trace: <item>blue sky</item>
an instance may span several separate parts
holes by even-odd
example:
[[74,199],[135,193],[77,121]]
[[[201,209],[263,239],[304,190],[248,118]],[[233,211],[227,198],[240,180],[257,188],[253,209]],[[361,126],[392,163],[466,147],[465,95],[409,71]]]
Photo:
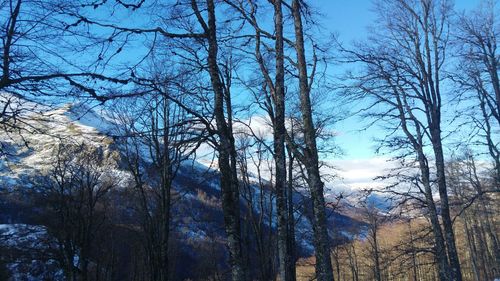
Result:
[[[315,0],[310,2],[319,11],[324,15],[322,22],[324,26],[328,31],[336,33],[345,45],[353,41],[366,39],[367,33],[367,27],[375,21],[375,16],[372,10],[372,0]],[[376,137],[382,137],[382,131],[375,126],[365,130],[362,120],[358,117],[351,117],[337,124],[336,129],[340,133],[335,142],[345,151],[344,159],[354,159],[371,158],[376,157],[375,152],[376,143],[372,139]],[[480,0],[457,0],[455,3],[456,11],[469,10],[479,5]],[[344,69],[346,66],[333,66]]]
[[[325,28],[337,34],[342,42],[347,43],[357,40],[363,40],[366,36],[366,29],[374,20],[374,15],[370,9],[372,5],[370,0],[316,0],[315,4],[324,15],[323,23]],[[340,133],[336,140],[337,143],[345,153],[344,159],[369,158],[374,157],[374,147],[375,143],[372,140],[373,136],[377,134],[376,128],[370,128],[365,131],[359,131],[363,129],[360,118],[356,117],[352,117],[339,123],[336,129]]]
[[[324,16],[319,21],[327,31],[337,34],[343,43],[347,44],[355,40],[362,40],[366,38],[367,32],[367,27],[375,21],[375,15],[372,11],[372,0],[312,0],[308,2],[318,11]],[[335,142],[345,153],[343,159],[362,159],[373,158],[377,156],[374,152],[376,144],[372,139],[376,137],[382,137],[382,131],[375,126],[364,130],[367,120],[362,121],[360,117],[352,117],[338,123],[334,129],[340,133]],[[455,4],[458,10],[469,9],[478,5],[481,0],[456,0]],[[137,50],[143,50],[140,45],[140,41],[138,41],[139,46],[132,51],[122,55],[122,59],[126,60],[133,60],[144,54]],[[335,65],[328,68],[337,73],[343,73],[348,67],[341,65]],[[136,25],[140,18],[136,17],[131,22]],[[132,19],[129,14],[124,14],[125,18]]]
[[[324,15],[320,22],[326,30],[326,31],[336,33],[345,45],[355,40],[362,40],[366,38],[367,34],[367,27],[375,21],[375,16],[372,10],[372,0],[312,0],[308,2],[318,11]],[[372,141],[376,137],[382,137],[383,131],[375,126],[369,128],[364,130],[367,121],[355,116],[338,123],[334,129],[339,132],[336,143],[345,153],[342,158],[346,160],[353,159],[369,159],[377,157],[375,153],[376,142]],[[458,10],[471,9],[479,4],[481,0],[456,0],[455,4]],[[133,51],[122,55],[124,60],[132,60],[142,54],[138,50],[142,48],[139,46]],[[349,68],[342,65],[335,65],[330,67],[336,73],[341,73]],[[134,18],[132,22],[136,24],[138,19]],[[339,105],[331,105],[334,107]]]

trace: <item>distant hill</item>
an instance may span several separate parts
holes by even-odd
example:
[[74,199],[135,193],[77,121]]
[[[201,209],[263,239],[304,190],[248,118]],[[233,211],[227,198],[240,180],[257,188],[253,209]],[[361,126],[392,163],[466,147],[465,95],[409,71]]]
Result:
[[[14,250],[24,254],[7,257],[6,266],[11,273],[17,276],[37,275],[44,276],[50,273],[55,279],[63,279],[63,275],[58,271],[54,262],[41,261],[36,255],[29,255],[26,259],[26,253],[33,252],[33,243],[45,250],[51,247],[50,236],[40,222],[40,210],[30,202],[30,190],[36,189],[33,179],[47,172],[50,168],[58,143],[62,141],[78,144],[83,143],[99,148],[110,161],[107,169],[119,179],[119,184],[113,189],[113,202],[117,230],[123,234],[129,231],[133,232],[139,220],[129,213],[133,207],[125,192],[131,185],[132,177],[123,164],[124,154],[119,143],[111,137],[114,126],[113,122],[83,104],[69,104],[40,114],[30,116],[27,126],[32,127],[20,136],[13,134],[9,138],[0,136],[4,146],[10,148],[10,155],[0,159],[0,208],[5,211],[0,212],[0,247],[10,251]],[[217,171],[192,159],[183,163],[174,182],[176,198],[173,208],[173,227],[178,259],[178,275],[184,278],[196,278],[196,271],[185,270],[182,265],[201,263],[210,253],[200,253],[209,244],[216,248],[220,256],[216,257],[222,268],[226,267],[225,236]],[[294,201],[302,207],[297,212],[296,234],[298,251],[301,256],[313,255],[312,236],[312,227],[308,218],[311,214],[310,201],[306,192],[294,194]],[[330,235],[333,243],[341,243],[362,232],[365,224],[347,215],[329,210]],[[262,194],[270,203],[272,194],[271,185],[266,181]],[[123,244],[123,255],[130,255],[133,249]],[[267,214],[262,214],[271,222],[272,232],[275,227],[274,219]],[[147,170],[149,158],[145,154],[141,162]],[[254,194],[261,194],[256,183],[252,188]],[[242,213],[249,212],[242,201],[241,203]],[[124,260],[123,268],[127,266]]]

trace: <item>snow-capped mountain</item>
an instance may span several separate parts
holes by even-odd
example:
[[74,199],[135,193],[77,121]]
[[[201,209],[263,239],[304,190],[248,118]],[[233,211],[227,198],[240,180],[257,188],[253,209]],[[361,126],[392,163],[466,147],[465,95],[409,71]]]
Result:
[[[106,169],[118,182],[114,189],[125,190],[131,185],[132,175],[123,165],[124,154],[119,144],[111,136],[116,125],[97,111],[83,104],[69,104],[41,113],[35,113],[26,120],[26,129],[21,135],[11,134],[1,137],[3,146],[9,149],[9,153],[0,159],[0,206],[5,211],[0,214],[0,246],[9,249],[24,248],[28,244],[40,244],[39,247],[51,247],[50,236],[42,225],[36,225],[39,209],[20,201],[20,195],[13,199],[11,194],[21,194],[25,191],[36,188],[36,182],[33,178],[50,170],[54,162],[55,151],[61,141],[79,144],[84,143],[99,149],[108,161]],[[173,206],[174,234],[179,242],[179,257],[192,263],[201,262],[199,253],[201,245],[208,241],[217,241],[218,251],[224,252],[224,243],[225,235],[217,171],[194,160],[188,160],[182,164],[174,182],[174,188],[179,197]],[[309,218],[311,211],[308,207],[310,202],[306,194],[295,193],[294,200],[301,207],[297,212],[296,235],[300,255],[307,256],[313,254],[312,237],[312,227]],[[5,262],[6,266],[14,276],[41,274],[46,271],[63,278],[53,263],[42,262],[36,257],[21,260],[14,258]],[[330,210],[329,222],[332,227],[330,233],[332,240],[338,243],[362,231],[363,223],[344,215]],[[133,207],[124,202],[119,191],[113,201],[121,227],[134,228],[134,221],[127,216]],[[267,198],[269,202],[274,202],[270,183],[265,183],[265,188],[259,189],[253,182],[251,186],[253,196]],[[276,227],[273,215],[270,219],[272,228]],[[190,277],[194,272],[185,272],[184,277]],[[242,210],[246,209],[244,202],[240,202]],[[148,162],[145,154],[144,165]],[[39,264],[46,264],[45,268]]]

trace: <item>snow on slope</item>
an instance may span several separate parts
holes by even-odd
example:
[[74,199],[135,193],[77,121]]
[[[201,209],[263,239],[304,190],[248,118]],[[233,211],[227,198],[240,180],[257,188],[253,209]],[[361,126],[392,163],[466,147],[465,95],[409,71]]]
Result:
[[56,281],[61,280],[65,280],[63,272],[58,265],[56,261],[52,256],[49,245],[53,242],[47,233],[47,230],[42,226],[38,226],[22,224],[0,224],[0,247],[3,256],[13,256],[17,258],[7,261],[4,265],[11,275],[9,280],[52,280]]
[[[10,186],[27,187],[31,186],[30,176],[50,168],[54,153],[60,140],[79,144],[83,142],[87,144],[97,146],[109,153],[121,148],[106,133],[112,132],[115,125],[99,113],[82,104],[69,104],[62,107],[31,116],[33,120],[28,121],[33,133],[22,134],[29,146],[16,147],[16,154],[7,161],[0,159],[0,190]],[[220,189],[215,168],[193,160],[187,160],[183,165],[174,186],[183,197],[182,202],[176,205],[176,211],[180,214],[178,223],[179,227],[178,231],[184,235],[188,244],[195,240],[201,241],[208,238],[208,234],[224,237],[222,225],[223,221],[220,205]],[[297,242],[301,247],[303,253],[311,254],[313,250],[312,241],[312,227],[306,215],[296,214],[300,218],[297,223]],[[339,214],[330,216],[332,224],[342,226],[359,224],[360,223]],[[109,169],[126,183],[129,174],[116,164]],[[257,173],[253,171],[250,180],[252,184],[253,196],[257,197],[261,194],[257,186]],[[0,131],[0,139],[12,142],[22,142],[21,137],[13,135],[12,139],[2,138]],[[352,231],[338,231],[342,235],[348,238],[352,235]],[[302,202],[304,194],[296,194],[294,200]],[[271,198],[271,190],[264,190],[264,196]],[[210,219],[194,220],[190,218],[208,217]],[[24,226],[28,228],[38,229],[42,226]],[[12,229],[16,227],[11,225],[3,227]],[[270,176],[264,172],[263,177]],[[17,239],[23,239],[19,235]],[[147,161],[147,156],[143,160]]]
[[[60,142],[75,144],[84,144],[103,148],[105,153],[110,153],[110,144],[112,144],[112,140],[102,133],[108,132],[112,129],[113,124],[101,117],[85,105],[81,104],[68,104],[60,108],[38,113],[31,113],[30,119],[26,119],[27,125],[27,130],[22,132],[22,137],[18,134],[10,134],[8,139],[5,135],[5,132],[0,131],[0,138],[11,147],[16,150],[11,155],[0,158],[0,188],[18,185],[31,186],[29,177],[41,171],[47,171],[52,165],[54,158],[54,154]],[[128,174],[119,169],[115,166],[111,166],[112,172],[120,178],[127,178]]]

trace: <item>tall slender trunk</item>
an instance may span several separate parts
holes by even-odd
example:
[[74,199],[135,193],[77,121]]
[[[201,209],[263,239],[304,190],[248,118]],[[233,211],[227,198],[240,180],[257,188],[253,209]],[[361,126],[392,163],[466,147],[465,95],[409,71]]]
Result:
[[220,182],[222,194],[222,203],[226,234],[230,257],[230,263],[232,280],[239,281],[246,279],[246,270],[242,255],[239,196],[238,183],[236,171],[236,167],[231,164],[231,159],[234,158],[234,143],[229,125],[226,121],[224,110],[225,99],[223,86],[221,80],[217,59],[218,53],[218,45],[216,31],[216,20],[215,5],[213,0],[206,0],[207,6],[208,22],[206,26],[206,33],[208,44],[208,55],[207,60],[209,73],[212,87],[214,92],[214,112],[219,142],[216,148],[218,155],[218,162],[220,173]]
[[[435,28],[436,20],[431,17],[433,7],[428,2],[422,1],[423,15],[423,21],[422,25],[424,42],[423,43],[423,54],[419,52],[419,58],[421,62],[421,68],[424,78],[420,84],[425,104],[425,111],[431,141],[434,154],[438,189],[440,198],[441,214],[447,253],[450,267],[452,280],[457,281],[462,281],[462,275],[455,242],[455,237],[450,213],[445,172],[444,154],[442,145],[441,126],[441,113],[442,99],[440,90],[441,72],[441,58],[439,42],[441,39],[441,35]],[[442,51],[444,58],[445,47]]]
[[473,232],[470,228],[469,224],[469,220],[467,212],[464,215],[464,228],[467,240],[467,242],[469,249],[469,253],[471,261],[471,264],[474,275],[476,281],[479,281],[481,278],[478,269],[477,260],[477,251],[475,243],[475,238]]
[[273,100],[274,104],[274,122],[273,126],[274,148],[275,170],[276,168],[275,186],[277,207],[278,241],[278,252],[280,280],[285,281],[293,281],[295,278],[290,271],[291,255],[288,240],[288,216],[286,192],[286,169],[285,144],[285,108],[284,65],[283,28],[282,0],[274,0],[274,10],[275,32],[276,38],[275,42],[276,64],[276,74],[275,79]]
[[379,253],[378,239],[377,234],[377,229],[372,229],[373,233],[374,261],[375,280],[380,281],[382,280],[381,277],[380,258]]
[[442,60],[445,57],[446,45],[439,45],[446,42],[441,32],[436,29],[436,26],[439,22],[436,17],[432,17],[435,7],[429,1],[421,1],[422,14],[420,20],[423,42],[416,41],[415,47],[416,57],[419,62],[419,72],[423,79],[418,79],[418,84],[421,90],[420,97],[424,105],[428,128],[434,154],[438,189],[440,198],[441,216],[442,219],[444,239],[446,244],[446,251],[450,268],[449,272],[451,280],[456,281],[462,281],[462,275],[456,247],[449,205],[445,173],[444,153],[443,152],[441,130],[441,113],[442,99],[440,88]]
[[318,156],[316,140],[316,132],[313,121],[307,70],[307,65],[305,55],[301,8],[300,0],[294,0],[292,3],[292,12],[294,20],[295,34],[296,40],[295,47],[297,55],[297,65],[299,73],[300,103],[300,107],[303,125],[305,146],[304,153],[305,166],[307,171],[307,180],[311,195],[313,206],[313,220],[314,242],[316,257],[316,277],[318,281],[329,281],[334,280],[330,254],[329,235],[328,237],[325,201],[323,191],[324,185],[320,177]]
[[472,223],[476,238],[478,255],[477,254],[478,262],[478,266],[483,275],[485,280],[490,280],[490,266],[489,262],[491,255],[488,248],[483,227],[478,219],[479,216],[476,210],[475,212],[474,210],[472,218]]
[[433,232],[435,245],[434,246],[435,256],[438,266],[438,273],[440,281],[452,281],[450,273],[450,265],[447,257],[445,241],[440,224],[435,203],[433,198],[432,191],[430,183],[430,174],[428,165],[422,150],[420,149],[418,152],[419,164],[421,172],[422,179],[422,183],[424,187],[426,202],[427,204],[428,214],[431,224]]
[[358,272],[359,272],[357,257],[355,246],[353,243],[350,243],[346,249],[347,254],[348,254],[351,272],[353,281],[359,281],[359,276]]
[[161,160],[162,168],[162,202],[161,206],[162,210],[162,221],[160,222],[161,234],[161,250],[160,258],[161,256],[160,272],[160,280],[164,281],[168,281],[169,277],[169,248],[170,228],[171,198],[171,186],[173,176],[171,159],[170,154],[171,143],[170,142],[170,107],[166,97],[163,101],[163,151],[161,151],[162,161]]
[[411,220],[408,220],[408,228],[410,237],[411,253],[412,265],[413,281],[418,281],[418,269],[417,256],[415,247],[413,231],[411,225]]
[[444,234],[451,271],[452,280],[457,281],[462,281],[462,274],[455,241],[455,237],[453,228],[453,224],[450,213],[450,212],[445,174],[445,167],[442,144],[441,141],[441,131],[439,127],[439,123],[436,123],[434,128],[431,127],[431,134],[434,153],[437,176],[438,188],[440,197],[441,213],[442,222],[444,230]]
[[289,270],[294,281],[296,278],[296,263],[295,242],[296,244],[295,237],[295,218],[294,213],[293,190],[293,167],[294,159],[292,151],[289,147],[288,150],[288,175],[287,190],[288,212],[288,235],[289,253],[290,259],[289,266]]
[[[437,263],[439,279],[441,281],[451,281],[450,271],[450,266],[447,255],[445,241],[441,227],[435,203],[433,197],[433,192],[431,186],[430,173],[430,169],[427,158],[425,155],[423,147],[424,147],[422,128],[416,117],[409,108],[406,95],[404,93],[402,97],[396,96],[397,105],[400,115],[401,127],[406,136],[407,136],[415,151],[421,175],[421,181],[424,188],[423,192],[425,197],[426,204],[434,238],[434,256]],[[408,124],[411,120],[415,127],[415,136],[409,131]],[[406,107],[407,112],[404,111]]]

